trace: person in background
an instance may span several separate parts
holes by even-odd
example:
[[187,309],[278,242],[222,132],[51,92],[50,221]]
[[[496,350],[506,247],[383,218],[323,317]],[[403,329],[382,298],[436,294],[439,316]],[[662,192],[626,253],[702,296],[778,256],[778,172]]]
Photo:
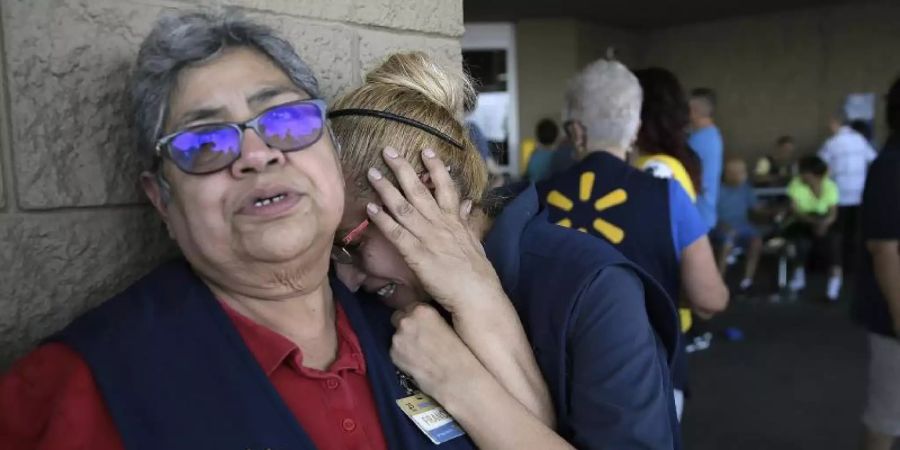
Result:
[[716,208],[719,188],[722,172],[723,144],[722,136],[714,121],[714,115],[716,104],[716,93],[710,88],[697,88],[692,91],[690,97],[690,120],[691,132],[688,141],[689,146],[695,151],[701,161],[702,179],[702,189],[698,196],[697,206],[703,219],[710,228],[714,227],[716,223]]
[[873,132],[872,128],[869,123],[865,120],[860,119],[856,119],[849,122],[849,127],[864,137],[867,141],[871,142],[873,138]]
[[687,143],[687,129],[690,122],[690,111],[687,98],[677,78],[670,71],[660,68],[648,68],[634,72],[640,83],[643,91],[643,100],[641,110],[641,124],[636,143],[636,155],[635,166],[660,178],[674,178],[684,189],[692,200],[696,200],[698,190],[702,190],[700,159]]
[[[600,60],[589,65],[572,80],[566,94],[565,111],[568,125],[567,132],[575,145],[580,161],[568,170],[538,184],[539,197],[548,210],[548,219],[556,224],[586,232],[606,240],[660,282],[677,308],[680,299],[698,315],[709,317],[725,309],[729,294],[716,268],[715,260],[707,235],[708,229],[684,189],[674,179],[659,179],[628,164],[625,159],[637,137],[640,120],[642,93],[638,80],[625,66],[615,61]],[[676,405],[680,417],[683,406],[687,375],[686,357],[680,347],[673,371]]]
[[751,222],[750,214],[759,212],[759,205],[753,189],[747,181],[748,177],[746,162],[742,159],[737,157],[730,157],[725,163],[723,183],[721,187],[717,207],[718,223],[712,234],[714,242],[719,243],[718,261],[719,269],[723,276],[726,274],[728,257],[736,246],[745,249],[747,256],[745,266],[744,275],[739,285],[740,291],[747,291],[752,285],[762,249],[763,242],[759,232]]
[[833,226],[836,220],[839,197],[837,185],[827,177],[828,167],[818,156],[809,156],[799,160],[799,176],[794,178],[788,186],[788,194],[792,203],[792,223],[785,228],[784,236],[797,246],[798,265],[795,269],[789,288],[794,291],[800,291],[806,287],[805,265],[811,249],[815,247],[820,249],[830,270],[826,294],[829,301],[836,301],[839,295],[842,281],[841,256],[839,240]]
[[538,122],[536,129],[536,134],[538,146],[531,155],[526,171],[526,178],[532,182],[537,182],[547,177],[550,172],[554,148],[559,134],[559,130],[557,124],[553,120],[545,118]]
[[[641,108],[641,123],[635,146],[637,158],[633,161],[636,167],[658,178],[671,178],[678,182],[692,201],[696,201],[697,190],[701,188],[701,171],[699,158],[687,144],[687,129],[690,121],[688,101],[679,81],[670,71],[660,68],[649,68],[633,72],[642,86],[643,96]],[[683,306],[679,309],[682,331],[686,333],[691,329],[693,322],[690,308]]]
[[860,240],[859,206],[869,164],[874,160],[877,154],[868,140],[839,117],[833,117],[828,125],[833,134],[823,145],[817,154],[828,166],[831,177],[837,185],[839,192],[838,215],[835,229],[841,252],[841,256],[851,270],[856,262],[856,248]]
[[491,147],[489,142],[480,128],[474,121],[466,121],[466,126],[468,129],[469,136],[483,160],[486,162],[493,159],[491,152]]
[[[571,167],[578,162],[576,158],[576,151],[574,145],[567,135],[564,135],[553,153],[551,159],[548,178],[558,175]],[[563,130],[567,129],[567,127],[564,123]]]
[[797,176],[798,172],[795,156],[796,146],[794,139],[788,135],[783,135],[776,140],[774,151],[758,160],[754,168],[754,176],[753,180],[756,185],[761,186],[783,187],[787,185],[793,177]]
[[473,100],[468,102],[465,106],[466,119],[465,124],[468,130],[469,138],[473,143],[485,163],[491,184],[502,183],[503,177],[502,169],[498,166],[492,152],[493,146],[475,121],[471,120],[471,116],[477,104],[477,100]]
[[863,450],[890,450],[900,434],[900,341],[900,77],[891,86],[886,99],[886,115],[890,134],[880,154],[871,165],[863,192],[861,211],[862,231],[866,252],[860,277],[858,294],[854,299],[851,309],[854,319],[867,329],[869,342],[868,393],[862,420],[864,427]]

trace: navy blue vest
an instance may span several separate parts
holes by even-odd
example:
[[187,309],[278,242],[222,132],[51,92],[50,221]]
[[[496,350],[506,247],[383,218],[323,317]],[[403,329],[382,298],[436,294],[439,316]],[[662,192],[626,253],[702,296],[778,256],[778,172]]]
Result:
[[[288,450],[315,449],[313,443],[279,395],[214,296],[183,260],[161,266],[120,294],[78,319],[53,338],[70,346],[87,362],[127,450],[190,450],[213,449]],[[367,373],[388,447],[392,449],[431,449],[436,448],[397,407],[395,400],[406,396],[388,354],[393,329],[390,323],[390,310],[375,301],[360,302],[338,282],[332,282],[332,288],[360,341],[367,365]],[[441,449],[474,449],[467,436],[442,444]]]
[[[512,186],[504,195],[516,195],[497,218],[485,240],[486,253],[497,271],[505,291],[517,309],[556,407],[558,431],[564,438],[570,439],[573,431],[569,425],[572,421],[567,407],[571,389],[569,371],[570,365],[567,348],[568,334],[575,319],[572,313],[588,284],[604,269],[611,266],[625,266],[638,274],[644,282],[645,301],[648,317],[663,351],[658,352],[662,368],[669,366],[680,348],[677,313],[666,293],[653,278],[624,257],[611,246],[590,236],[569,232],[549,223],[546,210],[540,211],[537,193],[533,186]],[[673,409],[670,421],[677,448],[680,448],[680,433]],[[579,262],[572,265],[555,264],[560,260],[559,255],[565,255],[565,260]]]
[[[680,265],[675,250],[670,222],[668,180],[659,179],[635,168],[605,151],[590,154],[577,164],[561,174],[537,185],[541,202],[548,206],[550,221],[557,223],[568,220],[562,224],[602,237],[612,244],[623,254],[654,277],[663,287],[671,298],[677,300],[680,295]],[[557,201],[547,201],[555,190],[563,197],[555,195]],[[570,202],[571,207],[568,211],[558,206],[567,206]]]
[[[668,180],[660,179],[637,169],[613,155],[602,151],[588,154],[584,159],[564,172],[537,185],[540,200],[547,208],[550,222],[581,230],[604,239],[660,283],[677,309],[680,292],[680,264],[672,236]],[[686,359],[679,354],[672,368],[674,383],[679,390],[685,387],[687,375]]]

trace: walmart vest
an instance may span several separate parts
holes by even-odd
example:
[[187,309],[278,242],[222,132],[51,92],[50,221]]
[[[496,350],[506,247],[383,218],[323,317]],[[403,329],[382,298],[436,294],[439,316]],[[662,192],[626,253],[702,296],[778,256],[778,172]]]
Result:
[[[66,344],[78,352],[88,365],[127,450],[190,450],[211,449],[262,450],[314,450],[314,445],[258,364],[213,294],[183,260],[161,266],[120,294],[78,319],[52,339]],[[359,339],[367,365],[367,373],[388,447],[392,449],[431,449],[436,448],[397,407],[395,400],[406,396],[387,353],[393,329],[390,323],[390,310],[375,301],[360,302],[338,282],[332,282],[332,288]],[[441,449],[471,449],[475,446],[466,436],[441,445]]]
[[[680,264],[672,236],[668,180],[656,178],[635,168],[607,152],[594,152],[564,172],[537,185],[540,200],[547,208],[549,221],[560,225],[580,230],[602,238],[614,245],[621,253],[644,270],[662,286],[677,309],[680,296]],[[674,386],[682,390],[686,382],[686,364],[682,348],[672,367]]]

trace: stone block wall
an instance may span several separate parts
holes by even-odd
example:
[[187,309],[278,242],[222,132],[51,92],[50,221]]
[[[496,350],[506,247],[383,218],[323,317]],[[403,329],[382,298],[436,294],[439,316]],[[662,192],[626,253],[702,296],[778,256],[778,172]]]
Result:
[[235,9],[280,31],[316,71],[327,99],[360,82],[364,73],[391,51],[421,49],[450,64],[461,64],[459,38],[462,33],[462,0],[217,0],[213,1],[127,0],[0,0],[0,241],[0,369],[80,313],[115,293],[174,251],[157,218],[144,201],[137,182],[139,171],[127,118],[124,90],[137,48],[159,14],[167,10]]

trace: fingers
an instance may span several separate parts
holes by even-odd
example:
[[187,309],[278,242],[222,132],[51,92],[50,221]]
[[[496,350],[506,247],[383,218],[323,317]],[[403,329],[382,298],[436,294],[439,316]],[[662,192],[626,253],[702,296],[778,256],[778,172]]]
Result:
[[392,315],[391,317],[391,321],[392,325],[396,328],[399,328],[400,322],[403,318],[407,316],[407,312],[403,310],[395,310]]
[[431,328],[432,324],[439,323],[444,320],[433,306],[423,303],[414,303],[405,308],[397,310],[391,315],[391,322],[398,331],[402,327],[407,331],[417,329],[420,325],[426,328]]
[[457,214],[459,206],[459,194],[456,186],[443,162],[432,149],[426,149],[422,151],[422,160],[427,170],[434,185],[435,193],[434,197],[437,201],[439,207],[445,212]]
[[408,257],[414,247],[419,241],[411,232],[388,214],[387,214],[377,205],[373,203],[369,203],[366,208],[370,223],[374,224],[385,237],[389,241],[393,244],[404,257]]
[[[386,179],[380,171],[375,168],[371,168],[367,174],[369,181],[373,188],[378,194],[386,208],[393,216],[396,220],[396,222],[412,231],[420,231],[427,227],[428,220],[424,218],[418,209]],[[379,227],[384,232],[392,232],[392,230]],[[373,212],[371,208],[367,209],[371,217]],[[382,218],[383,222],[387,218]]]
[[473,204],[472,200],[467,199],[460,203],[459,210],[459,216],[465,223],[469,219]]
[[399,156],[399,153],[391,147],[386,147],[383,152],[384,160],[396,177],[401,188],[407,200],[424,216],[428,218],[434,218],[438,210],[438,206],[434,198],[428,188],[422,181],[409,162]]

